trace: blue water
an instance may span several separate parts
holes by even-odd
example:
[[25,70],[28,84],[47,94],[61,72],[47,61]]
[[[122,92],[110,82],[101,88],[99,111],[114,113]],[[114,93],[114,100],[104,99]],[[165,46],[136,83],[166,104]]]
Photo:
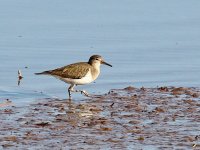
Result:
[[[91,93],[103,93],[108,91],[113,88],[122,88],[130,85],[138,87],[175,86],[200,86],[200,32],[200,1],[194,0],[170,0],[166,1],[156,0],[147,1],[143,0],[103,0],[99,1],[89,0],[62,0],[56,1],[40,0],[0,0],[0,94],[0,98],[4,100],[5,90],[9,93],[16,92],[22,93],[17,96],[19,102],[23,96],[23,92],[28,101],[39,97],[36,93],[41,91],[45,94],[41,96],[65,98],[67,97],[66,89],[68,85],[51,77],[45,76],[35,76],[33,72],[39,72],[45,70],[52,69],[79,61],[87,61],[90,56],[94,54],[99,54],[103,56],[107,62],[113,65],[113,68],[102,66],[101,75],[94,83],[88,85],[80,86],[79,89],[84,89]],[[17,70],[21,69],[24,78],[18,88],[17,84]],[[73,97],[78,100],[82,98],[79,94],[73,94]]]

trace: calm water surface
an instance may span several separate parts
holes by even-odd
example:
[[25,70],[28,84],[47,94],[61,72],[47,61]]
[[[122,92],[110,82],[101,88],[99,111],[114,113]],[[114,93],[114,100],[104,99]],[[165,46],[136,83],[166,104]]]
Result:
[[[138,0],[127,0],[123,1],[109,0],[94,1],[92,0],[62,0],[58,1],[36,0],[20,0],[22,1],[10,0],[6,1],[0,0],[0,65],[0,96],[1,100],[8,98],[21,102],[29,102],[36,98],[53,97],[66,98],[66,84],[52,77],[44,76],[35,76],[33,72],[39,72],[44,70],[53,69],[61,66],[79,61],[87,61],[90,56],[94,54],[99,54],[103,56],[107,62],[112,64],[113,68],[102,66],[101,74],[95,83],[78,87],[80,88],[96,94],[108,92],[111,88],[122,88],[130,85],[138,87],[175,86],[200,86],[200,32],[200,1],[194,0],[189,1],[185,0],[180,1],[176,0],[162,1],[154,0],[150,1]],[[20,86],[17,86],[17,70],[21,68],[24,78]],[[78,94],[74,94],[75,99],[79,100],[83,98]]]

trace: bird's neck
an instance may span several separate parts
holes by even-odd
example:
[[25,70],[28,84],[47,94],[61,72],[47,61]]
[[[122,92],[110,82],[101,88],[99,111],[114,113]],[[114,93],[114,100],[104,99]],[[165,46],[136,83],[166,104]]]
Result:
[[93,65],[92,63],[92,68],[91,72],[92,70],[92,75],[94,80],[99,76],[100,72],[100,65],[102,64],[98,63],[94,63]]
[[100,71],[100,65],[102,64],[98,63],[93,63],[92,65],[94,69]]

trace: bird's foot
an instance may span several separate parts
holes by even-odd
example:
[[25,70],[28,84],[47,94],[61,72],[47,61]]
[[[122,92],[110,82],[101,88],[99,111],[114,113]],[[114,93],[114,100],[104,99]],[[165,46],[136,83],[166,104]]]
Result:
[[83,94],[87,97],[90,97],[89,92],[88,94],[85,90],[81,90],[81,94]]
[[68,100],[71,101],[72,99],[71,95]]

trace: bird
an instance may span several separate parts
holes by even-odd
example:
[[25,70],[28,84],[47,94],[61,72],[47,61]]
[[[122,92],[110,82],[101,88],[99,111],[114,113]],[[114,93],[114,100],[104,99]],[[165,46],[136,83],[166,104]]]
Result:
[[93,55],[89,58],[88,62],[79,62],[71,64],[58,68],[52,70],[44,71],[39,73],[35,73],[35,75],[49,75],[54,77],[66,83],[70,84],[68,91],[69,98],[71,101],[72,96],[71,95],[72,92],[79,92],[84,95],[88,97],[91,95],[84,90],[75,90],[74,87],[78,85],[82,85],[91,83],[92,82],[97,79],[97,78],[100,74],[100,68],[101,64],[103,64],[112,67],[112,65],[104,61],[103,57],[99,55]]

